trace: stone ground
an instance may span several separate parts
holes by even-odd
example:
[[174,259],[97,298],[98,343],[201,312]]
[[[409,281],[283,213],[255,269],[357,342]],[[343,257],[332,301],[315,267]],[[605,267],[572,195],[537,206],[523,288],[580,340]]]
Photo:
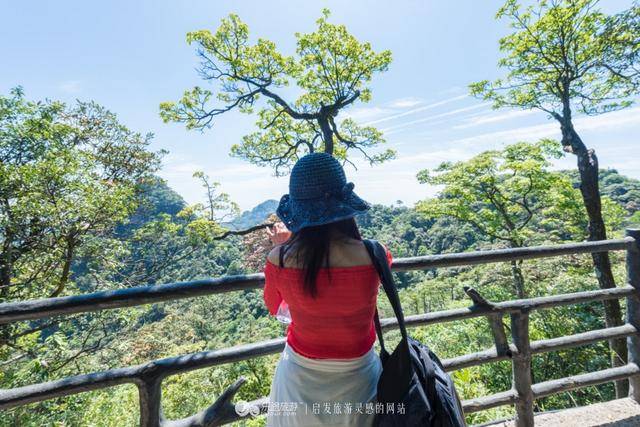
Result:
[[[543,413],[535,416],[535,427],[640,427],[640,404],[628,399],[620,399],[612,401],[550,413]],[[507,421],[505,422],[492,423],[484,426],[491,427],[515,427],[514,421]]]

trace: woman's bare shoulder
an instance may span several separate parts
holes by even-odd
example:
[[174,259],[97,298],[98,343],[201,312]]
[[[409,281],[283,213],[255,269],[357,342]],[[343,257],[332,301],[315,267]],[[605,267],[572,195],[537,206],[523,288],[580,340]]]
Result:
[[371,264],[371,260],[364,244],[361,240],[349,238],[340,241],[334,248],[335,250],[331,257],[332,259],[332,264],[337,267],[343,267],[364,265]]
[[300,267],[294,260],[296,252],[296,245],[286,245],[287,247],[285,249],[285,244],[275,245],[266,258],[274,265],[280,266],[280,250],[284,250],[285,254],[283,258],[284,266],[288,268],[294,267],[295,268]]
[[275,265],[279,265],[279,252],[282,245],[275,245],[268,254],[267,257],[268,261]]

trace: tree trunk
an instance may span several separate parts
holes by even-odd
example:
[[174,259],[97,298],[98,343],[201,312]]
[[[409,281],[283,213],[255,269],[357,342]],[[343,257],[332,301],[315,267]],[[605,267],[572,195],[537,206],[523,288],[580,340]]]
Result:
[[524,287],[524,279],[522,273],[521,266],[520,268],[521,261],[512,260],[511,263],[511,268],[513,279],[514,287],[518,299],[522,299],[526,298],[526,293]]
[[[10,287],[12,283],[13,267],[13,259],[12,242],[13,238],[7,233],[2,249],[2,253],[0,253],[0,303],[8,302]],[[13,326],[4,324],[6,325],[0,325],[0,342],[6,342],[11,335],[10,330]]]
[[333,132],[331,129],[328,115],[323,115],[318,119],[318,123],[322,132],[322,135],[325,146],[325,153],[333,155],[334,148],[333,145]]
[[10,261],[6,260],[12,255],[8,254],[6,256],[2,255],[2,264],[0,267],[0,302],[6,302],[11,284],[11,266]]
[[0,256],[0,302],[5,302],[9,294],[9,290],[12,280],[12,268],[14,255],[12,250],[13,238],[7,234],[4,238],[4,242]]
[[[598,160],[594,150],[587,148],[573,127],[572,120],[566,116],[561,120],[562,144],[566,150],[577,156],[577,163],[580,179],[580,189],[589,220],[588,229],[588,241],[606,240],[606,230],[602,215],[598,176],[599,172]],[[612,271],[608,252],[591,254],[597,278],[601,289],[607,289],[616,287]],[[603,301],[605,312],[605,321],[607,327],[619,326],[623,324],[619,300]],[[611,354],[612,366],[624,366],[627,362],[627,349],[625,339],[609,340]],[[626,397],[628,393],[628,381],[623,380],[615,382],[616,398]]]

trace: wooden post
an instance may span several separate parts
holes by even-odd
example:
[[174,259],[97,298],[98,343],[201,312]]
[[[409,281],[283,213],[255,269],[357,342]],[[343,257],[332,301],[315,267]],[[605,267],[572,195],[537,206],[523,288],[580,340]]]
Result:
[[534,400],[532,386],[531,357],[532,359],[529,337],[529,316],[526,311],[511,313],[511,328],[513,343],[517,349],[516,353],[512,355],[513,387],[517,393],[516,410],[516,427],[534,427]]
[[162,378],[156,375],[144,375],[138,383],[140,414],[140,427],[160,427],[162,422],[161,399],[161,388]]
[[491,329],[496,349],[496,354],[500,356],[506,355],[511,357],[511,350],[510,350],[505,331],[503,320],[503,316],[500,312],[500,314],[492,314],[487,316]]
[[485,309],[495,310],[495,312],[490,312],[487,317],[493,336],[497,355],[502,356],[506,355],[511,356],[511,352],[509,346],[506,335],[503,320],[503,313],[496,309],[496,305],[493,303],[487,300],[476,290],[470,287],[464,286],[463,289],[466,294],[471,298],[474,303],[474,307]]
[[[640,229],[626,229],[626,235],[635,239],[633,246],[627,250],[626,262],[628,282],[637,291],[635,296],[627,297],[627,322],[640,331],[640,233]],[[627,337],[628,357],[629,363],[633,363],[640,366],[640,338],[637,334]],[[629,397],[640,403],[640,377],[634,376],[629,378]]]

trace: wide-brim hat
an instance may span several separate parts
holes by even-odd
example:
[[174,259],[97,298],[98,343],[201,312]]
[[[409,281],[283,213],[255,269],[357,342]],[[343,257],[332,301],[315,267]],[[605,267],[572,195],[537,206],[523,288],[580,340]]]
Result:
[[292,169],[289,185],[289,193],[282,196],[276,211],[277,215],[290,231],[296,232],[305,227],[321,225],[353,217],[369,209],[371,205],[353,192],[354,184],[347,181],[342,165],[332,155],[325,153],[310,153],[299,159]]

